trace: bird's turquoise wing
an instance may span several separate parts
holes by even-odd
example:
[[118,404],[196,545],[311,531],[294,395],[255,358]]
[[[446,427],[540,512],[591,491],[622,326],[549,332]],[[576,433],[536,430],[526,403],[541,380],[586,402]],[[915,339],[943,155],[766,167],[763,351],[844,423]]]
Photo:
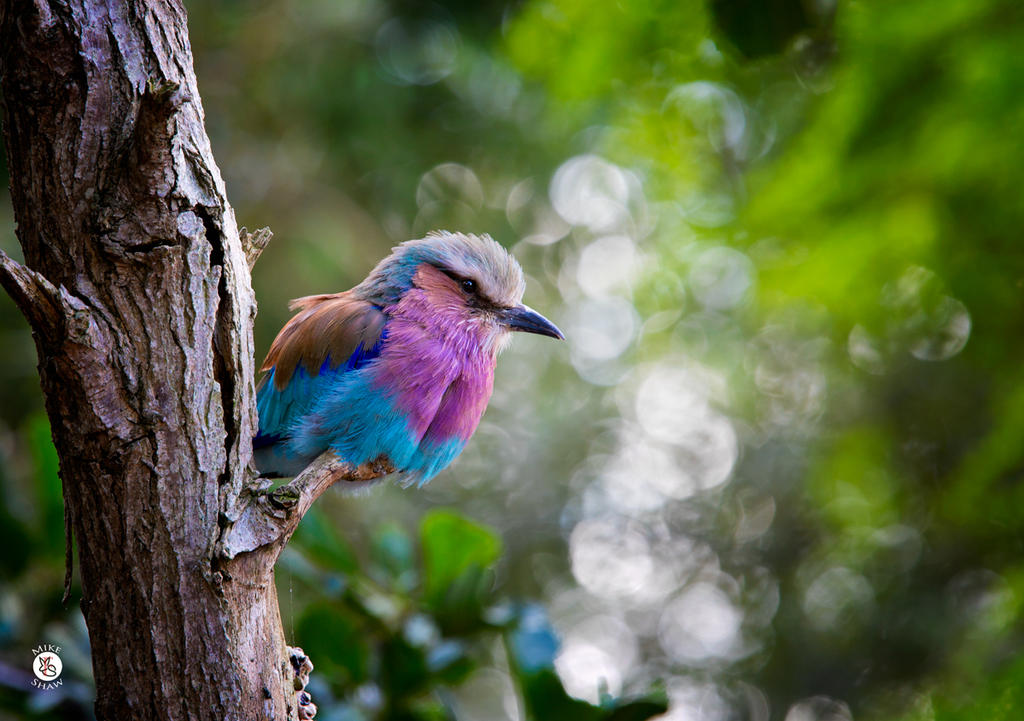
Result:
[[321,397],[330,392],[345,375],[357,372],[375,359],[386,336],[386,316],[378,306],[352,298],[346,293],[301,298],[291,306],[301,310],[278,334],[262,367],[266,374],[257,388],[257,405],[259,417],[259,431],[253,442],[256,466],[264,476],[292,475],[309,463],[310,457],[292,457],[288,442]]

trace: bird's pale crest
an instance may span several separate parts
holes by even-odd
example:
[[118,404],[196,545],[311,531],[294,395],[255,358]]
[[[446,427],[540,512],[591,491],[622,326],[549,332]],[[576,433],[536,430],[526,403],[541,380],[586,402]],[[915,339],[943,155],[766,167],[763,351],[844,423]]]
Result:
[[517,261],[501,245],[485,234],[480,235],[435,231],[423,238],[404,242],[394,248],[391,254],[380,262],[369,275],[354,291],[361,298],[384,304],[393,302],[411,286],[416,269],[424,262],[462,278],[475,280],[483,296],[498,306],[515,306],[521,301],[525,288],[523,273]]

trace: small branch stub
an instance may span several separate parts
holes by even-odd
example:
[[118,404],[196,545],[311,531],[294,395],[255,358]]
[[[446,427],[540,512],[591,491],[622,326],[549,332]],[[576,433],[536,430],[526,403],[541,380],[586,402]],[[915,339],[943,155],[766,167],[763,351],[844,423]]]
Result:
[[239,231],[239,235],[250,271],[251,271],[259,257],[266,248],[273,237],[272,231],[267,227],[261,228],[251,233],[243,226]]
[[64,289],[55,286],[41,274],[19,263],[0,250],[0,284],[9,294],[35,331],[46,337],[59,337],[66,324],[70,326],[68,335],[74,338],[85,335],[88,324],[88,308]]

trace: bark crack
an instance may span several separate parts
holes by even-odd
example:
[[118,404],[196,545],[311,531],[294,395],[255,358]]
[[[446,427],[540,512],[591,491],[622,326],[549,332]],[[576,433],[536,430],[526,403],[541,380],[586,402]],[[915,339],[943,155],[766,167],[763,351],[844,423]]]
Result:
[[225,435],[224,441],[225,457],[225,465],[219,476],[219,482],[223,484],[229,482],[231,474],[230,461],[232,448],[237,440],[237,428],[234,403],[235,389],[235,378],[230,369],[233,365],[225,355],[230,350],[221,339],[228,337],[232,331],[231,312],[232,299],[227,284],[227,270],[225,266],[224,237],[219,226],[214,220],[208,209],[200,205],[195,205],[192,210],[202,222],[211,248],[210,257],[210,267],[219,271],[217,290],[218,300],[216,312],[216,327],[213,337],[214,380],[220,385],[220,397]]

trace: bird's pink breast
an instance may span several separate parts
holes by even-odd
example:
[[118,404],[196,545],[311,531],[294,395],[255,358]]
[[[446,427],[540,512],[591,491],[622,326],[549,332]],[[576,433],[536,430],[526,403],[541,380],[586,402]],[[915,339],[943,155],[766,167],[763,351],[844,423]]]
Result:
[[375,384],[390,394],[398,407],[406,416],[410,431],[420,440],[443,443],[456,437],[466,441],[476,429],[492,392],[495,358],[485,330],[473,321],[464,307],[440,302],[427,291],[413,288],[388,312],[391,317],[378,365]]

